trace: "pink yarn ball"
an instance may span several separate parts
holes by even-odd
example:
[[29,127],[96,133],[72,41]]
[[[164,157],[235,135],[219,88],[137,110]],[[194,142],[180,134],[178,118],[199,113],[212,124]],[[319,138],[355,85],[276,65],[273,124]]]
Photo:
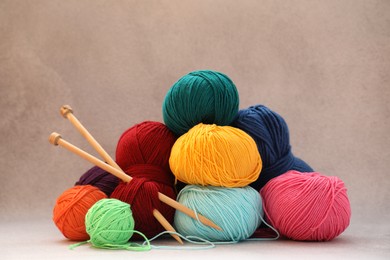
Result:
[[346,188],[343,181],[337,177],[331,176],[325,176],[317,172],[303,173],[296,171],[289,171],[284,174],[272,179],[262,188],[261,193],[263,200],[263,207],[267,218],[273,227],[277,229],[281,235],[294,240],[307,241],[328,241],[333,239],[339,235],[349,226],[351,215],[351,210]]

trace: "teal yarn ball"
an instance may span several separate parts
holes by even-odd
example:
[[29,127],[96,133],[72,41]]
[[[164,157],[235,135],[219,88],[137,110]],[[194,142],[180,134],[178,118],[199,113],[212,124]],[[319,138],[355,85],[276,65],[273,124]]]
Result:
[[89,241],[94,246],[100,248],[106,248],[108,247],[126,245],[133,234],[135,224],[131,209],[129,204],[116,199],[102,199],[94,204],[87,212],[85,219],[86,230],[90,237]]
[[237,89],[232,80],[226,75],[219,72],[208,70],[198,70],[190,73],[182,77],[170,88],[165,97],[162,108],[164,124],[172,130],[175,134],[179,136],[185,133],[194,126],[200,123],[221,125],[219,126],[229,125],[234,119],[238,112],[239,104],[239,97]]
[[181,212],[176,211],[174,220],[174,224],[178,232],[185,236],[194,236],[202,238],[212,242],[237,242],[249,238],[261,224],[264,215],[261,196],[256,190],[249,186],[238,188],[230,188],[210,186],[187,185],[179,192],[177,201],[209,219],[222,228],[222,231],[205,225],[199,221],[189,217]]

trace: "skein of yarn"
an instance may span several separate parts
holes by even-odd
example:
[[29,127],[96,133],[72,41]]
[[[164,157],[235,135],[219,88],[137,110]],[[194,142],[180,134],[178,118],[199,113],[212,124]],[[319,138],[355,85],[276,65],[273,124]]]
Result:
[[187,236],[197,236],[212,242],[237,242],[249,238],[261,224],[263,216],[262,201],[259,193],[249,186],[238,188],[230,188],[207,186],[187,185],[178,193],[178,201],[197,212],[211,219],[222,228],[222,231],[217,230],[201,224],[200,222],[186,216],[178,210],[175,215],[175,226],[180,234]]
[[98,201],[108,197],[96,187],[89,185],[84,185],[80,186],[78,185],[64,191],[57,199],[53,211],[53,220],[55,224],[65,237],[71,240],[80,241],[86,240],[90,237],[86,231],[85,222],[85,217],[89,209]]
[[274,227],[279,231],[281,235],[294,240],[309,241],[325,241],[332,240],[343,232],[348,226],[350,222],[351,212],[350,203],[347,194],[347,190],[342,180],[337,177],[331,176],[328,177],[316,172],[304,173],[292,170],[271,180],[265,185],[261,191],[264,209],[267,218]]
[[124,202],[114,199],[102,199],[94,204],[87,212],[85,219],[86,230],[90,237],[89,241],[93,246],[98,248],[121,249],[134,250],[141,251],[150,250],[150,246],[145,246],[133,245],[129,243],[130,238],[133,236],[135,224],[130,205]]
[[312,172],[313,170],[307,163],[297,157],[294,156],[291,150],[288,125],[281,116],[264,105],[256,105],[239,111],[237,116],[231,125],[246,132],[254,139],[256,143],[263,162],[263,169],[258,179],[250,185],[257,190],[259,190],[270,180],[290,170],[296,170],[302,172]]
[[146,235],[149,238],[154,236],[165,230],[157,220],[156,220],[152,213],[154,208],[159,210],[169,222],[173,223],[175,209],[161,202],[158,198],[158,191],[173,199],[176,199],[176,193],[174,187],[174,177],[169,167],[169,156],[173,145],[176,140],[175,136],[163,123],[147,121],[135,125],[124,132],[118,142],[116,152],[116,160],[119,166],[129,175],[133,178],[129,183],[125,183],[121,182],[115,189],[110,197],[123,201],[131,205],[135,222],[135,229]]
[[180,136],[185,133],[191,128],[199,123],[223,125],[228,125],[232,122],[238,111],[239,105],[239,96],[235,85],[229,77],[222,73],[209,70],[197,70],[189,73],[181,78],[170,88],[165,97],[162,108],[164,122],[175,134]]
[[172,147],[177,138],[163,123],[151,121],[145,121],[131,127],[124,132],[119,139],[116,149],[116,162],[125,172],[130,171],[129,173],[132,177],[136,177],[144,172],[147,172],[147,176],[156,175],[166,175],[167,178],[171,178],[173,183],[173,176],[169,166],[169,158]]
[[246,186],[258,179],[262,166],[262,161],[255,142],[250,136],[240,129],[229,126],[220,126],[200,123],[192,128],[186,133],[177,139],[172,149],[169,161],[170,166],[173,173],[179,181],[189,184],[218,186],[227,187],[241,187]]
[[[164,231],[164,229],[158,221],[153,216],[153,210],[156,209],[166,218],[168,222],[173,223],[175,209],[161,202],[158,198],[158,191],[176,200],[176,195],[171,185],[170,185],[160,177],[149,179],[152,177],[134,177],[132,181],[128,183],[121,182],[116,188],[111,195],[110,198],[114,198],[130,204],[132,207],[134,219],[136,224],[135,229],[143,233],[146,237],[150,238]],[[135,238],[139,238],[138,236],[134,236]]]
[[102,169],[97,166],[94,166],[91,168],[81,176],[79,180],[74,184],[77,185],[90,185],[94,186],[98,188],[102,191],[109,197],[113,191],[117,186],[118,185],[120,180],[115,176],[113,174],[109,173]]

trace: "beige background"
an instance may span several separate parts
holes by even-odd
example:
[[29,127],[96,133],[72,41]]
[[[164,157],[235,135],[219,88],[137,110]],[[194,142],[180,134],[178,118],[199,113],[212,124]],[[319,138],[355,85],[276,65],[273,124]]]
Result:
[[[92,153],[96,154],[69,122],[60,116],[59,109],[62,104],[72,105],[76,115],[109,153],[113,156],[118,138],[128,127],[145,120],[162,121],[161,105],[166,92],[175,81],[192,70],[209,69],[225,72],[235,83],[240,93],[240,108],[261,103],[281,114],[289,125],[293,152],[322,174],[339,176],[346,183],[352,206],[352,223],[343,236],[351,252],[353,246],[371,247],[365,251],[375,258],[374,252],[388,256],[390,240],[389,170],[390,166],[390,1],[337,0],[321,1],[235,1],[231,0],[169,1],[80,1],[76,0],[58,1],[41,0],[31,1],[0,0],[0,164],[2,168],[0,175],[0,238],[11,249],[18,245],[19,232],[10,240],[5,231],[12,231],[12,226],[30,227],[38,220],[50,235],[42,239],[47,242],[64,240],[51,223],[52,210],[57,196],[72,185],[91,165],[63,149],[51,146],[48,142],[48,135],[54,131],[61,133],[64,138]],[[7,256],[17,258],[18,250],[12,250]],[[35,238],[40,231],[28,229]],[[378,240],[363,241],[369,235]],[[62,244],[58,250],[68,250]],[[340,252],[343,247],[335,241]]]

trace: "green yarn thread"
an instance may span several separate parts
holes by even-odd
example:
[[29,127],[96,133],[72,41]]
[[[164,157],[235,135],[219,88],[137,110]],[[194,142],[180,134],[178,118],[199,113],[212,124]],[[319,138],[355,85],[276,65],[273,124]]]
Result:
[[165,124],[177,135],[181,135],[185,133],[191,128],[199,123],[212,124],[216,124],[221,126],[228,125],[233,121],[238,112],[239,104],[239,97],[237,89],[235,85],[229,77],[222,73],[209,70],[197,70],[189,73],[178,80],[169,90],[165,97],[163,104],[163,119]]
[[[123,249],[137,251],[147,251],[151,249],[149,240],[141,233],[134,230],[135,224],[131,209],[129,204],[116,199],[102,199],[94,204],[87,212],[85,219],[86,230],[90,237],[88,241],[95,247],[109,249]],[[140,245],[136,243],[130,243],[129,241],[134,233],[140,234],[146,240],[146,245]]]

